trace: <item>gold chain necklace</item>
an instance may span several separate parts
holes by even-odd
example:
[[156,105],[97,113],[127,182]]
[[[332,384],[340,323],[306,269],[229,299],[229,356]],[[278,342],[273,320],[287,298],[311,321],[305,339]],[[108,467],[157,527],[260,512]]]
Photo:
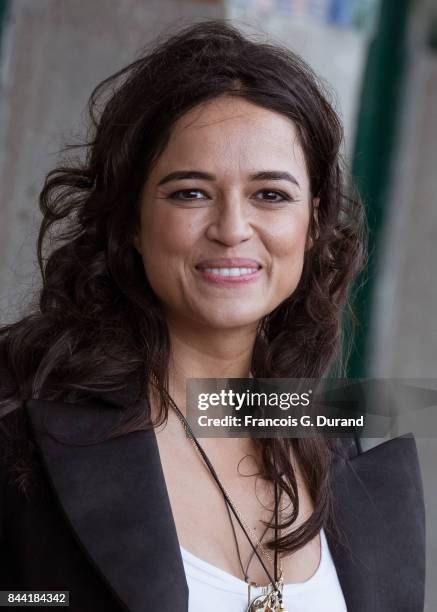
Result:
[[[287,612],[282,600],[283,582],[283,572],[281,562],[279,557],[278,577],[276,581],[272,580],[268,571],[257,551],[258,549],[270,562],[274,564],[272,557],[262,544],[253,530],[247,523],[238,508],[233,501],[224,485],[219,481],[204,451],[195,437],[186,419],[166,389],[165,392],[178,418],[182,424],[188,437],[202,460],[210,470],[223,493],[226,501],[238,519],[248,540],[271,581],[267,586],[262,587],[264,591],[262,595],[258,596],[250,603],[250,597],[251,587],[259,587],[254,581],[248,581],[248,605],[247,612]],[[158,381],[154,375],[152,375],[156,386],[159,390]],[[248,531],[255,542],[255,545],[250,539],[247,533]]]

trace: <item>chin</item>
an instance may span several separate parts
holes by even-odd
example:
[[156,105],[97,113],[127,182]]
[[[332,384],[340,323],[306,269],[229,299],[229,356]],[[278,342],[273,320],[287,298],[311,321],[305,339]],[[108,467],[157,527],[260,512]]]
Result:
[[209,327],[212,329],[220,329],[222,330],[246,327],[254,327],[255,329],[262,316],[258,313],[246,313],[230,312],[230,309],[222,313],[212,313],[210,312],[204,316],[198,316],[197,320],[203,322],[205,326]]

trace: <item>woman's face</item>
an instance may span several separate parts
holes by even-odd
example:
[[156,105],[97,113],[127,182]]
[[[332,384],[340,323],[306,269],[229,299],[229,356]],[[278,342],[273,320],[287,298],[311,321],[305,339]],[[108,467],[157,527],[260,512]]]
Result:
[[263,317],[272,311],[296,289],[302,271],[311,211],[309,183],[303,152],[293,123],[283,116],[238,98],[222,97],[200,105],[183,115],[174,126],[168,143],[149,175],[142,192],[140,228],[134,242],[142,257],[146,274],[153,289],[161,300],[169,323],[187,325],[195,324],[217,329],[253,326]]

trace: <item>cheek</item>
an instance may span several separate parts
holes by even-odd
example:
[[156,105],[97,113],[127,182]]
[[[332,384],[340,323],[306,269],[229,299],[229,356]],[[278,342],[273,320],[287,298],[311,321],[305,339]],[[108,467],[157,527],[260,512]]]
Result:
[[286,260],[288,264],[292,261],[298,262],[303,259],[307,240],[307,235],[309,224],[307,216],[300,218],[294,218],[288,221],[284,221],[280,224],[275,224],[270,235],[271,245],[271,251],[277,259]]
[[271,244],[272,262],[273,260],[272,277],[273,285],[277,296],[281,300],[293,293],[297,286],[301,277],[302,273],[306,249],[307,239],[308,222],[306,218],[298,221],[295,219],[289,223],[284,223],[277,231]]
[[167,276],[184,264],[192,251],[196,233],[194,225],[181,218],[178,214],[162,214],[147,215],[143,218],[142,243],[142,250],[144,265],[149,276],[157,277],[165,270]]

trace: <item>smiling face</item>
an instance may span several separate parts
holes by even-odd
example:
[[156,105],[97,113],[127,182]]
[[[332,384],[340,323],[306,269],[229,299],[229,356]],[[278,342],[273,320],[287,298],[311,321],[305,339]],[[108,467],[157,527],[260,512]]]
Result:
[[153,289],[162,302],[168,322],[174,325],[200,325],[215,329],[255,326],[295,290],[302,273],[311,209],[309,182],[303,153],[294,125],[285,117],[239,98],[221,97],[190,110],[178,120],[173,129],[168,143],[149,174],[142,193],[140,225],[134,244],[142,256],[146,274]]

